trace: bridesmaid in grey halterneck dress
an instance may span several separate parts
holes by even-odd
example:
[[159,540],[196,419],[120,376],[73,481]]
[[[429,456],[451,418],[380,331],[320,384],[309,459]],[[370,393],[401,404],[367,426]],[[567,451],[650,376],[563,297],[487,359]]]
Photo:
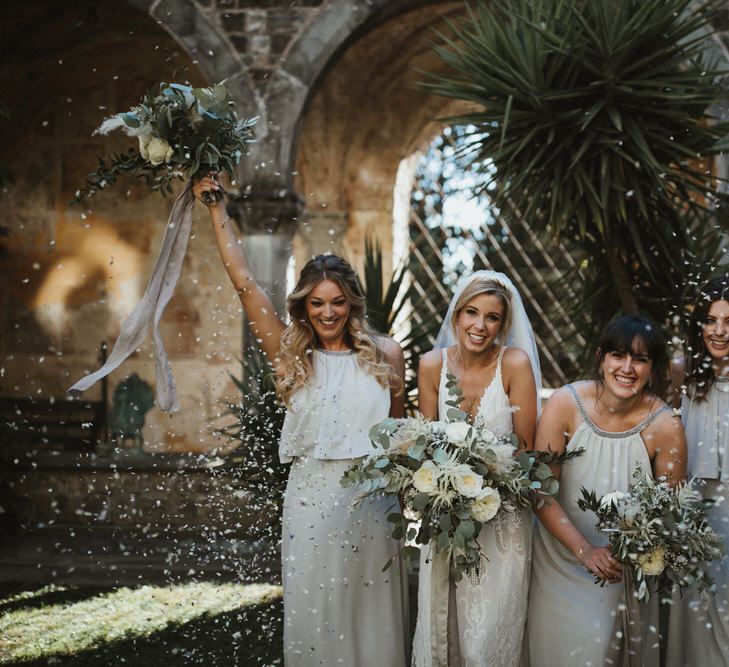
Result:
[[[717,501],[708,518],[712,528],[729,544],[729,275],[712,281],[703,286],[690,319],[683,358],[674,363],[673,374],[676,404],[680,401],[682,418],[686,431],[688,447],[689,474],[704,481],[704,496]],[[716,594],[704,600],[690,590],[674,600],[671,612],[667,664],[671,667],[701,667],[705,665],[729,665],[729,553],[722,560],[710,565],[708,570],[716,584]]]
[[[657,326],[645,318],[625,315],[607,325],[598,348],[598,379],[566,386],[554,393],[545,407],[536,434],[536,448],[561,452],[584,448],[584,454],[560,466],[560,494],[536,512],[539,519],[533,542],[532,569],[527,626],[530,667],[627,665],[658,666],[657,599],[637,614],[625,614],[632,605],[626,602],[621,566],[611,553],[604,536],[595,531],[596,517],[579,509],[576,504],[583,486],[601,495],[615,491],[628,491],[636,466],[657,477],[664,476],[673,484],[685,478],[685,441],[681,425],[664,402],[649,390],[649,383],[660,378],[666,359],[665,342]],[[595,576],[606,582],[603,588],[595,584]]]

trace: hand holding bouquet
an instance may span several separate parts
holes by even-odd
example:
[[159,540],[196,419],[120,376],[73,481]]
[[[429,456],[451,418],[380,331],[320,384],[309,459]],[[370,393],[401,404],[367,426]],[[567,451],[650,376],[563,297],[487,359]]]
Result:
[[[550,453],[521,452],[517,457],[517,437],[512,433],[498,437],[479,423],[469,424],[466,413],[457,408],[463,398],[454,376],[448,375],[449,399],[448,421],[432,421],[419,417],[398,419],[388,418],[372,427],[370,437],[378,451],[347,471],[342,481],[343,486],[358,484],[364,496],[378,493],[399,497],[403,512],[392,512],[387,519],[394,524],[393,538],[413,540],[420,545],[433,544],[436,552],[448,552],[452,576],[458,581],[466,572],[478,574],[482,554],[477,539],[482,526],[502,512],[516,511],[557,493],[559,486],[548,465],[557,459]],[[408,546],[402,550],[407,558],[416,558],[419,552],[418,547]]]
[[701,592],[711,591],[714,582],[705,570],[705,564],[723,556],[725,548],[720,538],[711,528],[705,518],[714,501],[702,499],[692,483],[682,483],[673,488],[664,481],[656,481],[638,467],[633,474],[634,481],[629,492],[614,492],[598,498],[594,492],[582,488],[582,497],[578,502],[580,509],[597,514],[597,529],[606,536],[614,556],[630,574],[636,586],[635,596],[644,603],[649,599],[651,590],[668,591],[674,583],[682,590],[695,583]]

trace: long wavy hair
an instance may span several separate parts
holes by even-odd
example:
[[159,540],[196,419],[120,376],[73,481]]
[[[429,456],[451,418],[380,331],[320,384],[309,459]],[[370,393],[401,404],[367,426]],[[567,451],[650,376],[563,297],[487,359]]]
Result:
[[602,375],[601,366],[606,355],[611,352],[618,352],[624,354],[633,352],[632,346],[636,339],[642,342],[645,347],[646,354],[652,363],[651,374],[647,388],[653,395],[659,395],[665,383],[668,365],[668,357],[665,338],[659,326],[651,318],[640,315],[623,315],[615,318],[607,324],[601,335],[596,353],[593,379],[597,382],[600,388],[604,388],[604,379]]
[[506,339],[511,328],[512,317],[511,294],[507,287],[500,283],[496,280],[488,278],[479,278],[473,280],[464,288],[455,305],[451,319],[450,326],[453,333],[457,339],[457,323],[461,312],[474,297],[484,294],[497,296],[501,302],[503,307],[503,314],[498,336],[498,340],[502,342]]
[[701,401],[706,400],[709,391],[716,379],[712,362],[712,358],[707,349],[703,337],[703,327],[712,304],[722,300],[729,301],[729,274],[707,282],[701,289],[696,303],[690,316],[688,328],[684,342],[684,383],[687,387],[688,396],[693,400]]
[[366,323],[365,296],[356,273],[347,261],[337,255],[318,255],[307,262],[301,272],[297,285],[287,299],[287,306],[290,322],[282,334],[277,377],[277,395],[287,407],[293,393],[307,384],[313,373],[313,351],[320,346],[320,341],[306,311],[306,301],[309,294],[324,280],[331,280],[337,284],[350,305],[350,312],[345,331],[345,341],[357,355],[357,360],[360,367],[375,378],[384,387],[395,387],[397,391],[402,391],[402,382],[386,359],[376,340],[381,336]]

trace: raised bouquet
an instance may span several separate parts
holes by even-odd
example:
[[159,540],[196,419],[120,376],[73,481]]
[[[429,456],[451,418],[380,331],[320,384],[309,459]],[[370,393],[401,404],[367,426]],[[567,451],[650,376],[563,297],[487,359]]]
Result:
[[[501,512],[510,512],[529,507],[558,492],[559,485],[548,464],[580,454],[572,452],[560,458],[548,452],[517,452],[518,441],[514,433],[497,437],[477,420],[473,425],[467,421],[468,415],[458,408],[463,395],[454,376],[447,375],[449,394],[447,421],[432,421],[420,417],[395,419],[389,418],[373,426],[369,435],[377,451],[346,472],[342,480],[343,486],[358,485],[363,497],[374,494],[390,495],[400,500],[402,510],[390,513],[387,520],[394,524],[392,538],[399,540],[405,538],[420,545],[434,544],[435,551],[448,553],[451,573],[457,581],[466,573],[478,574],[482,555],[477,539],[482,527]],[[413,559],[420,553],[417,546],[405,546],[402,550],[403,556]]]
[[662,480],[656,481],[639,467],[633,472],[633,482],[629,492],[612,492],[598,499],[595,493],[584,488],[578,504],[582,510],[593,512],[597,517],[597,529],[606,536],[614,556],[626,568],[635,585],[635,596],[644,603],[649,599],[651,591],[668,592],[675,583],[681,591],[694,584],[704,593],[712,591],[715,584],[704,568],[707,563],[724,555],[725,547],[721,539],[707,522],[707,514],[715,501],[702,498],[693,483],[681,483],[674,487]]
[[[192,183],[199,173],[226,170],[232,178],[235,166],[247,152],[247,144],[252,141],[252,127],[256,119],[238,120],[230,94],[222,83],[209,88],[193,88],[187,85],[162,83],[156,95],[147,94],[138,105],[105,120],[96,132],[102,134],[118,129],[138,139],[138,148],[100,160],[98,169],[87,177],[85,186],[76,192],[74,202],[78,202],[115,182],[121,174],[132,173],[144,178],[151,190],[169,193],[173,179],[187,179],[188,183],[173,205],[165,230],[159,255],[148,285],[140,302],[122,323],[120,333],[109,357],[101,368],[76,382],[69,391],[84,391],[117,368],[140,346],[150,329],[154,339],[157,404],[164,411],[179,410],[175,381],[159,329],[159,321],[173,293],[180,274],[191,230],[194,201]],[[223,197],[222,191],[204,194],[205,201],[210,204]]]
[[138,140],[138,148],[131,148],[126,152],[99,159],[99,168],[87,177],[85,185],[75,193],[74,202],[78,202],[115,182],[121,174],[132,173],[145,179],[151,190],[166,194],[172,191],[171,182],[176,179],[193,179],[198,172],[225,171],[233,178],[235,166],[247,152],[247,145],[253,141],[253,126],[257,119],[239,120],[228,90],[223,83],[207,88],[197,88],[175,83],[162,83],[155,94],[148,93],[131,110],[108,117],[94,133],[105,135],[118,128]]

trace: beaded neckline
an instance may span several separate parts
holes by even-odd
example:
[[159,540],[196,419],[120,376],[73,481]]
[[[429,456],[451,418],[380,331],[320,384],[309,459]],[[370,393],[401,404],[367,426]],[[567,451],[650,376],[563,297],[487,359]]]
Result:
[[326,355],[333,356],[349,356],[355,354],[355,350],[328,350],[320,348],[317,348],[316,351]]
[[574,396],[579,412],[585,423],[592,430],[600,436],[612,439],[617,439],[629,437],[638,434],[648,426],[659,416],[665,412],[672,410],[667,404],[651,414],[634,427],[625,431],[613,432],[604,430],[598,427],[591,419],[574,385],[568,384],[567,387]]

